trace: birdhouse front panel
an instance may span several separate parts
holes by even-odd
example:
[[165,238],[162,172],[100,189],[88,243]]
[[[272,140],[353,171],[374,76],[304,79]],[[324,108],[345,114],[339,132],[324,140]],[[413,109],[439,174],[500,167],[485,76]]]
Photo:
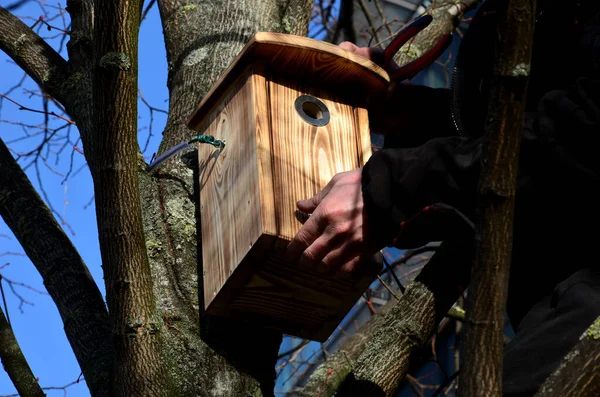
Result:
[[364,150],[360,145],[365,144],[359,139],[361,135],[355,113],[365,111],[343,102],[341,98],[304,83],[274,78],[269,83],[269,104],[272,133],[272,145],[274,193],[279,213],[280,226],[277,236],[291,240],[301,226],[295,215],[296,202],[316,195],[331,179],[337,173],[361,167],[365,158]]
[[[369,266],[363,274],[342,276],[299,267],[286,256],[285,249],[308,215],[296,213],[296,201],[314,196],[338,173],[354,169],[364,164],[371,152],[367,112],[364,108],[364,98],[356,94],[367,92],[367,88],[353,90],[363,77],[380,82],[379,70],[373,75],[360,63],[353,63],[337,48],[322,47],[305,38],[295,39],[276,36],[257,36],[216,84],[188,122],[190,127],[201,133],[227,141],[225,149],[199,144],[199,164],[204,303],[207,313],[253,321],[293,335],[323,341],[329,336],[378,273],[378,266]],[[295,70],[291,61],[285,70],[279,70],[268,59],[300,59],[303,67]],[[337,58],[343,72],[325,73],[318,59],[325,59],[333,67]],[[307,65],[319,66],[314,79]],[[345,86],[341,76],[346,76],[355,85]]]

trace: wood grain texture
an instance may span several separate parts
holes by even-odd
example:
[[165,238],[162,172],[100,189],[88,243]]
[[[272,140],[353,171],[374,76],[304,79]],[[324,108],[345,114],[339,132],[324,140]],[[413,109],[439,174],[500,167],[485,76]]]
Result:
[[264,235],[261,240],[238,268],[214,301],[210,309],[210,313],[255,322],[279,330],[284,333],[323,342],[328,338],[381,269],[377,266],[370,266],[365,274],[355,279],[341,277],[337,275],[317,273],[309,270],[301,269],[288,261],[285,256],[285,247],[289,241],[285,239],[274,239],[270,236]]
[[[380,270],[378,266],[371,266],[365,274],[348,278],[302,269],[286,260],[285,247],[302,226],[295,216],[297,201],[314,195],[326,185],[335,174],[362,166],[370,154],[367,111],[363,108],[356,107],[347,96],[306,83],[268,73],[261,64],[249,66],[223,93],[219,100],[197,128],[199,132],[227,140],[227,147],[221,151],[207,145],[199,145],[201,218],[205,308],[209,314],[247,320],[280,330],[285,333],[322,341],[326,340]],[[324,126],[315,126],[302,119],[295,107],[295,100],[302,95],[311,95],[324,103],[330,115],[329,123]]]
[[196,130],[214,106],[217,106],[224,92],[250,64],[255,68],[262,67],[270,74],[284,76],[293,80],[309,79],[313,86],[325,86],[337,92],[344,92],[358,102],[365,102],[373,98],[381,98],[387,91],[390,81],[388,74],[380,67],[367,59],[328,43],[304,37],[277,33],[257,32],[207,94],[187,121],[189,128]]
[[227,279],[246,255],[262,233],[261,209],[259,187],[259,172],[257,156],[256,125],[253,103],[253,81],[248,70],[229,89],[222,99],[221,106],[206,121],[206,127],[202,129],[204,133],[226,140],[228,144],[224,150],[217,149],[209,145],[199,145],[202,252],[204,267],[204,293],[205,305],[209,305]]
[[257,149],[260,199],[263,232],[276,236],[279,234],[278,225],[275,214],[276,203],[275,202],[273,182],[273,170],[271,124],[271,119],[268,107],[268,81],[264,76],[254,73],[252,77],[253,100],[252,105],[255,118],[256,139]]
[[[301,225],[294,215],[297,200],[309,198],[317,194],[331,179],[337,173],[354,169],[361,166],[358,160],[357,127],[355,120],[353,107],[343,103],[343,99],[338,96],[315,89],[306,84],[286,82],[285,80],[274,78],[269,85],[269,93],[273,141],[273,172],[277,217],[280,221],[279,236],[291,240],[298,231]],[[302,94],[309,94],[321,100],[330,111],[330,121],[326,126],[320,127],[314,126],[301,119],[294,107],[295,100]]]
[[369,121],[368,112],[366,109],[359,107],[355,107],[354,111],[355,117],[356,127],[357,135],[356,133],[358,148],[358,161],[361,166],[365,164],[371,156],[372,152],[372,147],[370,133]]

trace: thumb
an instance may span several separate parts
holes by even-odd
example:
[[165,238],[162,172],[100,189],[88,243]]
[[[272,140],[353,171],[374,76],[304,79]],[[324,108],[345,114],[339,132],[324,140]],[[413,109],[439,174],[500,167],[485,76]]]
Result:
[[304,200],[299,200],[297,203],[297,207],[299,210],[308,214],[312,213],[316,208],[318,206],[322,199],[320,197],[320,193],[318,193],[318,194],[308,199]]
[[305,200],[299,200],[297,203],[297,208],[301,211],[310,214],[314,211],[321,202],[328,194],[331,189],[336,182],[336,176],[334,176],[330,182],[320,191],[317,194],[310,198]]

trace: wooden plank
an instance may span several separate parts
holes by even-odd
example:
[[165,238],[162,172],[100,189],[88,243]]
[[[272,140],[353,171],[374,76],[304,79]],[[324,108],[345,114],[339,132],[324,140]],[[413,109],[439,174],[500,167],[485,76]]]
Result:
[[359,277],[346,277],[335,274],[324,274],[308,269],[303,269],[287,261],[285,254],[285,247],[287,240],[280,239],[278,244],[272,244],[268,250],[257,254],[254,250],[266,245],[259,242],[248,257],[255,256],[252,260],[245,259],[208,309],[208,313],[252,322],[277,329],[284,333],[319,341],[325,341],[372,281],[380,269],[371,266],[366,274]]
[[[246,305],[246,310],[251,310],[260,315],[263,319],[270,316],[284,320],[278,327],[284,333],[303,337],[318,341],[325,341],[331,334],[374,279],[380,270],[377,266],[368,265],[364,272],[360,275],[342,275],[334,273],[324,273],[311,269],[303,269],[286,260],[284,248],[271,250],[252,281],[256,282],[255,286],[249,282],[243,290],[249,289],[268,297],[263,305]],[[240,294],[235,300],[243,300],[248,298],[248,294]],[[275,305],[270,302],[282,301],[283,305]],[[261,279],[262,285],[256,281]]]
[[251,76],[253,89],[253,100],[252,104],[255,117],[256,140],[257,144],[258,172],[263,234],[266,233],[275,236],[279,235],[278,225],[276,219],[274,195],[272,161],[272,143],[270,113],[268,98],[268,83],[264,76],[255,73]]
[[[222,96],[196,127],[200,132],[227,140],[227,147],[222,151],[207,145],[199,146],[202,246],[204,269],[204,304],[208,313],[260,323],[292,335],[323,341],[330,335],[377,274],[378,268],[362,276],[344,277],[299,268],[285,258],[285,247],[301,226],[294,215],[297,200],[311,197],[324,187],[335,174],[362,166],[370,155],[367,110],[356,106],[344,92],[330,91],[325,87],[288,79],[276,73],[271,76],[260,64],[249,68],[220,92]],[[312,95],[324,103],[330,114],[329,124],[320,127],[307,123],[296,111],[294,104],[299,95]]]
[[206,120],[200,131],[227,141],[225,149],[221,150],[205,144],[199,144],[201,219],[205,306],[208,306],[226,281],[262,234],[262,215],[259,188],[259,169],[257,155],[256,129],[254,108],[247,105],[253,102],[253,81],[248,70],[231,86],[222,99],[220,107]]
[[214,106],[217,106],[224,90],[250,65],[256,68],[261,68],[271,74],[277,74],[296,80],[309,79],[313,85],[327,87],[354,97],[358,101],[367,102],[371,99],[380,99],[388,91],[390,80],[388,74],[380,67],[367,59],[332,44],[304,37],[277,33],[258,32],[248,43],[225,72],[221,76],[188,119],[187,124],[189,128],[196,130]]
[[[273,138],[273,172],[277,217],[280,226],[279,237],[291,240],[301,226],[295,215],[297,200],[310,198],[320,191],[330,180],[337,173],[354,169],[360,166],[357,159],[358,149],[356,135],[357,134],[353,108],[345,104],[335,95],[311,88],[307,85],[287,83],[279,79],[275,79],[269,83],[269,102],[271,111]],[[321,127],[314,126],[301,119],[294,107],[295,99],[302,94],[314,95],[328,107],[330,114],[329,124]]]
[[356,131],[360,131],[356,135],[358,150],[358,161],[361,167],[365,165],[372,153],[372,149],[369,124],[368,113],[366,109],[359,107],[354,108],[355,115],[356,127]]

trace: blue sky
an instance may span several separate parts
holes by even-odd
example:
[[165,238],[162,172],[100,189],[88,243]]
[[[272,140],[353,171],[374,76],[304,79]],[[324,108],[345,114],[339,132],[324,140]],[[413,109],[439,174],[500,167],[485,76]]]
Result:
[[[20,301],[12,292],[5,280],[3,285],[12,325],[21,347],[41,386],[63,386],[77,380],[81,372],[65,336],[55,305],[49,297],[15,285],[16,292],[34,305],[24,304],[22,314],[19,309]],[[84,166],[83,156],[69,146],[65,148],[56,164],[56,156],[49,155],[47,168],[42,162],[39,167],[41,180],[49,202],[69,225],[63,227],[81,254],[104,296],[104,288],[98,242],[94,205],[89,203],[93,194],[91,178],[86,167],[63,183],[64,175],[69,171],[71,154],[74,159],[74,171]],[[158,11],[154,6],[141,26],[139,57],[140,61],[139,84],[145,98],[153,107],[168,110],[167,72],[166,57]],[[5,224],[0,219],[0,267],[0,272],[6,279],[24,283],[36,289],[44,291],[41,278],[29,260],[22,253],[22,249]],[[4,99],[0,109],[0,137],[7,143],[23,135],[23,128],[5,121],[36,125],[43,124],[43,116],[36,113],[19,110],[17,106]],[[0,93],[5,93],[22,79],[23,72],[0,50]],[[42,100],[37,96],[33,96],[25,90],[38,90],[33,82],[29,78],[23,85],[11,92],[9,97],[22,105],[35,109],[42,109]],[[146,154],[149,158],[157,148],[166,119],[166,114],[154,112],[153,136]],[[43,11],[34,1],[14,12],[30,26]],[[148,136],[149,114],[146,106],[140,103],[139,110],[140,144],[143,148]],[[41,137],[35,137],[27,141],[10,143],[9,148],[18,151],[29,150],[41,141]],[[12,394],[16,392],[4,370],[0,374],[0,396]],[[86,386],[82,382],[67,388],[68,396],[90,396]],[[26,171],[34,186],[39,187],[38,174],[33,166]],[[64,390],[46,390],[47,396],[63,396]],[[66,123],[61,119],[51,120],[50,127],[56,128]],[[40,32],[45,37],[52,37],[58,32],[45,29]],[[59,18],[50,23],[58,27],[63,27],[63,21]],[[12,4],[12,0],[0,0],[0,5]],[[54,45],[61,44],[58,38],[48,40]],[[73,128],[71,135],[76,138],[77,134]],[[45,1],[49,6],[57,2]]]
[[[77,381],[80,375],[80,370],[66,338],[56,307],[48,295],[41,294],[15,284],[24,283],[38,291],[45,291],[41,278],[6,225],[0,220],[0,268],[0,272],[5,279],[14,281],[16,292],[33,305],[25,304],[20,312],[21,300],[13,294],[7,282],[3,282],[11,323],[19,343],[34,373],[42,387],[61,387]],[[81,154],[67,145],[56,163],[57,156],[48,155],[48,167],[41,161],[38,172],[33,165],[25,171],[38,191],[41,185],[45,193],[44,198],[67,223],[64,228],[86,263],[104,296],[104,287],[95,216],[92,181]],[[167,69],[166,57],[158,10],[154,6],[141,25],[139,48],[139,86],[145,99],[155,108],[168,110]],[[0,102],[0,137],[16,152],[28,152],[42,140],[41,136],[22,141],[17,139],[24,135],[22,127],[13,123],[42,126],[44,118],[41,114],[20,110],[18,106],[6,100]],[[25,74],[0,50],[0,93],[5,93],[18,83]],[[37,110],[42,109],[42,100],[37,96],[32,96],[30,92],[39,89],[28,77],[22,86],[11,91],[8,97],[24,106]],[[166,120],[166,114],[154,111],[152,126],[152,138],[145,154],[147,162],[157,149]],[[139,137],[140,147],[145,147],[150,125],[150,114],[146,105],[139,101]],[[44,11],[33,1],[14,12],[30,27]],[[0,370],[0,397],[17,393],[6,372]],[[68,396],[90,396],[83,380],[66,388]],[[49,31],[44,27],[39,33],[57,49],[61,44],[61,38],[55,30]],[[68,13],[64,21],[60,18],[50,21],[51,25],[61,28],[68,24]],[[64,396],[64,389],[45,390],[48,396]],[[53,118],[50,122],[50,128],[58,128],[66,123],[62,120]],[[281,349],[285,350],[298,341],[288,339]],[[289,378],[285,375],[278,383],[277,390],[285,388],[283,381]],[[72,142],[76,140],[77,132],[74,127],[70,133]],[[64,177],[71,167],[74,171],[65,182]],[[0,0],[0,5],[13,4],[12,0]],[[46,5],[57,5],[57,1],[47,0]],[[63,42],[61,55],[67,57]],[[50,14],[56,14],[56,9],[48,8]],[[21,165],[29,163],[25,159]]]
[[[64,228],[82,256],[103,294],[104,290],[93,200],[91,178],[82,157],[69,143],[59,157],[48,152],[47,164],[39,162],[39,173],[33,166],[27,169],[27,174],[34,185],[39,189],[40,181],[45,193],[44,198],[52,205],[57,215],[66,221]],[[20,299],[13,293],[5,280],[3,284],[8,305],[11,322],[21,347],[42,387],[60,387],[76,381],[80,375],[79,368],[65,336],[57,310],[49,296],[40,294],[15,284],[16,292],[33,305],[25,304],[22,313],[19,309]],[[155,6],[141,25],[139,53],[139,85],[145,99],[154,107],[166,110],[168,106],[167,75],[166,57],[158,12]],[[41,278],[4,223],[0,219],[0,273],[7,279],[24,283],[38,290],[44,291]],[[43,115],[22,110],[16,105],[5,100],[0,103],[0,137],[16,152],[29,151],[42,140],[40,135],[24,141],[14,141],[25,134],[21,126],[13,124],[42,125]],[[0,93],[5,93],[22,79],[23,72],[0,51]],[[28,78],[22,86],[13,90],[8,97],[22,105],[35,109],[42,109],[42,99],[30,92],[37,90],[36,85]],[[145,154],[147,162],[156,150],[166,121],[166,115],[155,111],[152,126],[153,137]],[[141,148],[145,146],[150,124],[150,115],[146,106],[139,101],[139,139]],[[15,12],[27,24],[31,26],[43,11],[35,1]],[[0,397],[16,393],[5,371],[0,371]],[[67,396],[90,396],[83,381],[68,387]],[[43,28],[40,33],[55,47],[61,46],[61,37],[56,37],[57,31]],[[291,385],[286,381],[294,372],[292,368],[278,379],[276,390],[282,390]],[[302,353],[308,358],[313,356],[315,351],[320,351],[320,345],[313,342]],[[296,339],[287,339],[280,350],[285,351],[300,341]],[[68,13],[64,22],[60,17],[50,23],[61,28],[68,24]],[[63,120],[54,118],[49,125],[52,129],[66,124]],[[64,396],[64,390],[46,390],[48,396]],[[72,142],[76,144],[77,133],[74,128],[70,133]],[[0,0],[0,5],[10,5],[14,0]],[[58,4],[53,0],[46,0],[46,5]],[[72,167],[70,176],[65,182],[65,176]]]

